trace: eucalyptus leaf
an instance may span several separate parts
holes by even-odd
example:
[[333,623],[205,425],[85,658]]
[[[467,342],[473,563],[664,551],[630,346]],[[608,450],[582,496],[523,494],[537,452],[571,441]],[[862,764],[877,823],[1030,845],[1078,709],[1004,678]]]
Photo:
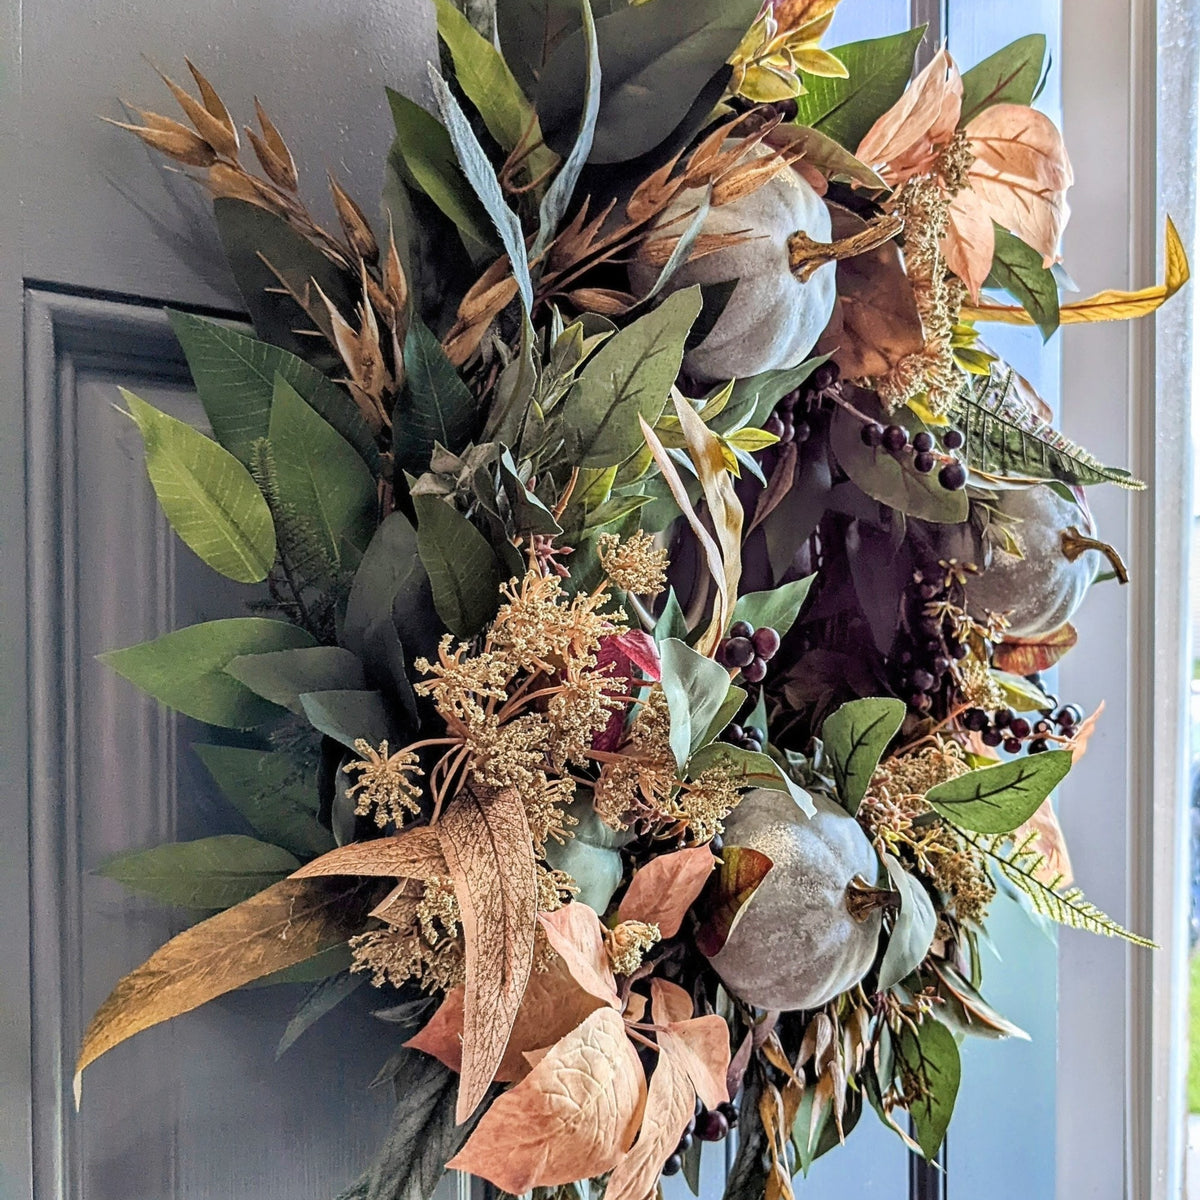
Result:
[[1047,46],[1045,34],[1033,34],[1021,38],[1004,47],[963,74],[962,79],[963,91],[960,127],[964,127],[984,110],[994,104],[1005,103],[1027,106],[1031,104],[1043,75]]
[[394,722],[379,692],[367,690],[327,690],[301,694],[300,700],[305,716],[319,732],[351,750],[355,749],[355,742],[361,738],[377,748],[385,741],[398,746]]
[[240,903],[284,878],[299,868],[299,860],[282,848],[243,835],[221,835],[189,841],[165,844],[151,849],[121,854],[109,859],[97,870],[97,874],[116,880],[131,890],[150,896],[164,904],[200,910],[226,909]]
[[984,286],[1005,290],[1023,306],[1041,330],[1044,339],[1049,339],[1060,326],[1060,310],[1058,284],[1052,270],[1044,266],[1042,255],[1015,235],[998,225],[994,227],[995,251],[990,274]]
[[887,747],[902,725],[907,711],[903,702],[896,699],[870,697],[848,702],[827,717],[821,728],[821,736],[827,764],[832,770],[840,801],[851,815],[856,814],[874,773]]
[[961,1076],[961,1062],[956,1038],[947,1028],[933,1017],[927,1016],[914,1030],[906,1025],[895,1042],[896,1065],[903,1077],[923,1092],[922,1097],[912,1103],[909,1109],[917,1142],[928,1160],[934,1160],[942,1144],[955,1107]]
[[316,646],[240,656],[230,660],[225,669],[229,674],[260,697],[300,715],[304,712],[300,699],[301,693],[328,690],[361,690],[365,685],[362,663],[353,653],[338,647]]
[[713,743],[699,750],[688,764],[689,775],[693,777],[712,767],[718,767],[742,786],[759,788],[786,793],[796,804],[799,809],[810,816],[815,814],[816,809],[809,794],[794,781],[770,755],[723,743]]
[[156,409],[125,388],[120,390],[145,444],[146,468],[160,505],[176,533],[208,566],[236,582],[249,583],[264,580],[274,564],[276,551],[275,531],[269,508],[249,472],[232,454],[191,426]]
[[1029,820],[1072,767],[1072,753],[1067,750],[1055,750],[1026,756],[994,766],[977,769],[938,784],[927,793],[926,799],[935,810],[958,827],[982,834],[1003,834],[1013,831]]
[[686,640],[689,632],[686,619],[673,587],[668,590],[663,609],[656,622],[653,632],[654,641],[660,645],[668,638]]
[[601,915],[605,913],[623,877],[624,864],[619,848],[629,841],[629,835],[612,830],[600,820],[589,798],[574,801],[567,811],[577,822],[572,828],[573,836],[560,843],[550,840],[546,847],[546,860],[550,867],[567,872],[576,882],[580,890],[576,898]]
[[782,636],[788,632],[797,620],[816,576],[812,575],[770,590],[744,594],[737,599],[731,618],[731,624],[745,620],[753,629],[772,628]]
[[500,564],[493,549],[474,525],[449,504],[436,496],[418,495],[413,498],[418,518],[417,547],[432,587],[434,604],[440,617],[451,632],[462,638],[473,637],[494,616],[499,606]]
[[745,703],[747,696],[746,690],[739,686],[731,684],[724,701],[706,731],[702,745],[707,746],[714,742],[729,725]]
[[884,853],[883,858],[893,889],[900,894],[901,903],[890,933],[879,971],[877,990],[883,992],[900,983],[916,969],[928,954],[936,931],[937,914],[926,891],[893,855]]
[[709,728],[724,702],[729,691],[729,676],[727,670],[711,659],[702,655],[678,639],[668,637],[660,645],[662,676],[661,681],[670,714],[670,745],[678,766],[683,768],[693,753],[701,746]]
[[251,728],[283,715],[282,709],[258,696],[226,672],[226,665],[238,656],[317,645],[305,630],[282,621],[247,616],[189,626],[144,643],[99,655],[100,661],[168,707],[209,724],[231,728]]
[[348,998],[367,981],[367,975],[346,970],[323,980],[306,996],[289,1022],[276,1048],[276,1059],[280,1058],[313,1024]]

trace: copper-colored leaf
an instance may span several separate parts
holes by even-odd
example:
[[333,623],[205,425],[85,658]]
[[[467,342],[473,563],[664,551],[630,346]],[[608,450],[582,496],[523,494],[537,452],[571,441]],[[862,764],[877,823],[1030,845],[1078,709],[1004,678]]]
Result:
[[652,859],[635,873],[620,906],[619,915],[621,921],[638,921],[657,925],[663,938],[672,938],[678,933],[684,917],[702,891],[717,861],[706,845],[659,856]]
[[1067,623],[1051,633],[1040,638],[1027,640],[1009,639],[998,644],[993,653],[993,665],[998,669],[1017,675],[1025,676],[1048,670],[1062,659],[1078,643],[1078,633],[1072,625]]
[[623,1020],[608,1007],[597,1010],[548,1052],[526,1078],[490,1106],[462,1151],[447,1163],[448,1167],[478,1175],[514,1196],[540,1186],[554,1186],[600,1175],[614,1169],[626,1154],[638,1130],[646,1099],[646,1081],[637,1055],[626,1036]]
[[443,341],[443,348],[454,366],[462,366],[474,355],[492,322],[517,295],[518,287],[506,255],[490,266],[484,274],[467,292],[460,304],[455,323]]
[[460,1124],[474,1112],[493,1080],[503,1058],[532,968],[537,915],[536,867],[524,804],[514,788],[479,793],[468,788],[454,800],[436,827],[461,911],[465,946],[466,975],[463,1062],[456,1114]]
[[990,273],[995,253],[995,228],[991,215],[970,190],[966,189],[955,196],[950,204],[948,229],[939,246],[948,268],[966,285],[973,300],[977,302],[984,283]]
[[422,879],[447,874],[447,866],[437,831],[431,827],[423,826],[409,829],[394,836],[352,843],[336,848],[300,868],[292,877],[301,878],[338,875]]
[[1086,753],[1089,742],[1097,727],[1101,716],[1105,710],[1106,702],[1102,700],[1095,711],[1077,726],[1070,748],[1073,756],[1073,762],[1078,762]]
[[704,895],[704,917],[696,940],[701,952],[710,957],[718,953],[725,943],[738,917],[774,864],[768,856],[748,847],[726,846],[722,853],[720,866],[716,876]]
[[653,979],[651,983],[652,1013],[656,1025],[660,1027],[658,1037],[661,1052],[672,1057],[682,1065],[696,1093],[708,1108],[712,1109],[729,1100],[728,1080],[731,1058],[728,1026],[722,1017],[715,1015],[694,1017],[691,996],[679,986],[660,979]]
[[143,965],[124,977],[93,1017],[83,1037],[76,1067],[76,1093],[78,1098],[80,1073],[105,1052],[141,1031],[193,1009],[232,990],[303,961],[346,940],[362,929],[369,901],[362,884],[290,879],[281,881],[240,904],[185,930],[153,954]]
[[604,929],[596,913],[586,904],[576,900],[551,913],[542,913],[539,918],[551,947],[562,959],[571,975],[586,992],[612,1007],[620,1007],[612,968],[604,945]]
[[624,315],[638,300],[630,292],[604,288],[588,287],[571,290],[564,294],[564,298],[580,311],[612,316]]
[[380,251],[374,234],[361,208],[339,183],[331,171],[328,176],[331,193],[339,220],[348,243],[358,257],[368,263],[374,263],[379,259]]

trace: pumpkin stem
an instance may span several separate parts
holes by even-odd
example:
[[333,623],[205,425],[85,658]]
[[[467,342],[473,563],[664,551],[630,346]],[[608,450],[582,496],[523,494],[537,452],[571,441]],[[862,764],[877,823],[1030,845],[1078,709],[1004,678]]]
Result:
[[899,892],[878,888],[868,884],[861,876],[856,876],[846,887],[846,905],[850,914],[855,921],[862,923],[875,911],[883,909],[900,909],[901,897]]
[[903,228],[903,220],[894,214],[885,214],[872,219],[864,230],[829,243],[817,242],[801,230],[794,233],[788,238],[789,263],[791,271],[798,276],[801,282],[806,282],[822,266],[828,263],[854,257],[875,249],[897,236]]
[[1098,551],[1107,558],[1119,583],[1123,585],[1129,582],[1128,571],[1119,553],[1112,545],[1081,534],[1077,527],[1071,525],[1061,536],[1062,552],[1069,562],[1074,562],[1089,549]]

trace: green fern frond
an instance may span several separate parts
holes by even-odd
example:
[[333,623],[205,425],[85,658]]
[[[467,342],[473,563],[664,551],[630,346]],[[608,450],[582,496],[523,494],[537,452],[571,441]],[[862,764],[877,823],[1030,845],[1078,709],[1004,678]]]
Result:
[[1035,912],[1062,925],[1106,936],[1118,937],[1143,947],[1156,948],[1154,943],[1127,930],[1086,899],[1081,889],[1074,887],[1063,887],[1061,874],[1046,881],[1042,874],[1047,858],[1034,848],[1038,835],[1033,832],[1015,844],[1008,835],[989,837],[965,833],[964,837],[988,858],[1000,874],[1024,894]]

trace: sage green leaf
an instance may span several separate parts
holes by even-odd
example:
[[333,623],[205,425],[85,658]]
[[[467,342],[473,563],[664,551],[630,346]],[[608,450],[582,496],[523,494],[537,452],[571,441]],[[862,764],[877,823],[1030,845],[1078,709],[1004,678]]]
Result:
[[847,67],[848,78],[827,78],[805,75],[805,92],[798,99],[797,123],[815,128],[854,152],[875,121],[901,97],[912,75],[916,51],[925,34],[925,26],[891,36],[857,42],[834,48],[830,52]]
[[280,1058],[313,1024],[347,999],[368,980],[365,974],[345,970],[322,981],[306,996],[289,1022],[276,1048],[276,1059]]
[[709,728],[723,705],[729,690],[729,672],[713,660],[699,653],[678,639],[668,638],[660,644],[662,671],[661,682],[667,701],[671,724],[670,745],[678,766],[684,768],[692,754],[701,746]]
[[992,105],[1002,103],[1030,105],[1043,75],[1047,46],[1045,34],[1032,34],[1014,41],[964,73],[962,77],[963,91],[960,127],[964,127],[975,117]]
[[418,104],[388,87],[387,94],[395,128],[398,157],[408,180],[432,201],[460,232],[472,256],[497,244],[487,214],[472,190],[460,166],[447,130],[435,117]]
[[689,776],[696,777],[703,771],[713,767],[720,768],[745,788],[751,787],[783,792],[790,796],[800,810],[811,816],[815,814],[815,807],[809,794],[791,779],[778,763],[768,754],[746,750],[730,744],[713,743],[699,750],[692,758],[688,765]]
[[462,638],[474,637],[495,614],[499,606],[500,566],[495,552],[473,524],[442,499],[429,495],[419,495],[413,498],[418,520],[417,547],[432,587],[434,604],[440,617],[451,632]]
[[738,598],[731,617],[731,624],[740,621],[746,621],[753,628],[772,628],[782,636],[788,632],[798,618],[816,576],[812,575],[771,590],[746,594]]
[[551,868],[564,871],[574,879],[580,890],[576,898],[601,915],[605,912],[624,874],[624,864],[619,848],[629,841],[629,835],[616,832],[602,822],[597,815],[593,804],[586,797],[569,805],[568,813],[577,822],[572,828],[572,836],[561,843],[550,840],[546,846],[546,860]]
[[928,1016],[914,1030],[905,1024],[895,1043],[896,1070],[910,1087],[922,1095],[909,1106],[916,1140],[927,1159],[934,1160],[942,1144],[955,1107],[961,1076],[960,1054],[954,1035],[935,1018]]
[[1005,290],[1023,306],[1041,330],[1044,339],[1048,340],[1060,326],[1060,307],[1057,281],[1052,271],[1044,266],[1042,255],[1020,239],[999,225],[994,225],[995,251],[990,274],[984,286]]
[[362,663],[354,654],[338,647],[316,646],[240,656],[231,660],[225,669],[235,679],[263,698],[302,716],[304,711],[299,699],[301,694],[313,691],[362,689],[365,685]]
[[394,746],[399,745],[394,724],[380,693],[367,690],[328,690],[302,694],[300,700],[304,714],[312,725],[323,734],[353,751],[357,740],[364,739],[377,749],[385,740]]
[[[624,5],[596,20],[599,63],[604,83],[590,160],[594,165],[627,162],[657,147],[684,121],[702,90],[720,73],[759,12],[755,0],[655,0],[652,4]],[[548,146],[565,155],[579,127],[586,81],[586,48],[583,30],[576,30],[553,52],[542,73],[536,104]]]
[[653,630],[654,641],[659,645],[668,638],[686,640],[689,632],[686,619],[673,587],[668,590],[666,602]]
[[877,990],[883,992],[900,983],[917,968],[929,952],[937,926],[937,915],[928,894],[918,881],[893,855],[884,853],[883,858],[893,889],[899,893],[901,900],[879,970]]
[[275,561],[275,532],[269,508],[249,472],[233,455],[191,426],[157,410],[126,389],[120,390],[141,433],[145,447],[147,472],[164,513],[177,534],[209,567],[238,582],[251,583],[265,579]]
[[855,815],[886,749],[901,727],[907,711],[903,702],[896,699],[871,697],[847,702],[829,716],[822,725],[821,736],[827,761],[832,770],[840,801],[851,815]]
[[190,626],[144,643],[102,654],[98,658],[126,679],[167,706],[206,723],[229,728],[251,728],[282,715],[281,709],[256,695],[224,670],[230,661],[241,655],[317,645],[308,632],[285,622],[263,618],[249,617],[214,621]]
[[[915,471],[912,454],[896,455],[884,448],[865,445],[861,438],[862,421],[839,407],[831,422],[830,443],[839,464],[857,487],[873,499],[910,516],[935,523],[962,524],[968,519],[969,502],[965,489],[950,491],[939,483],[936,472],[925,474]],[[925,430],[924,423],[908,408],[900,408],[885,417],[878,403],[864,399],[864,414],[873,418],[877,411],[886,423],[895,423],[914,433]],[[855,400],[867,397],[868,392],[855,391]]]
[[431,455],[438,444],[453,453],[462,451],[478,431],[480,418],[479,407],[472,393],[428,327],[414,314],[408,329],[403,352],[406,380],[403,394],[393,413],[393,449],[398,467],[413,473],[421,473],[429,469]]
[[286,877],[299,868],[299,860],[282,848],[242,835],[222,835],[184,842],[170,843],[147,850],[122,854],[109,859],[97,870],[97,874],[116,880],[130,889],[150,896],[162,903],[199,910],[218,910],[232,907]]
[[269,428],[279,499],[305,517],[315,530],[326,561],[340,567],[350,548],[356,561],[368,544],[373,533],[378,505],[376,481],[356,450],[298,394],[281,375],[276,376]]
[[508,205],[494,169],[455,97],[437,70],[430,63],[429,73],[432,90],[460,167],[491,221],[509,258],[514,277],[527,314],[533,311],[533,290],[523,231],[518,216]]
[[746,701],[748,693],[745,689],[736,685],[730,684],[727,694],[720,708],[708,727],[701,746],[709,747],[729,725]]
[[333,836],[317,819],[319,799],[314,772],[303,768],[285,754],[232,746],[195,744],[192,748],[210,773],[225,796],[260,837],[304,859],[315,857],[333,848]]
[[727,405],[711,422],[711,428],[718,433],[727,434],[746,426],[761,427],[777,404],[788,394],[802,386],[819,366],[828,361],[828,354],[808,360],[792,369],[770,371],[735,381]]
[[510,451],[506,448],[501,453],[498,462],[500,479],[511,508],[511,517],[515,532],[521,534],[537,534],[556,535],[562,533],[562,529],[549,508],[530,490],[522,479]]
[[1031,817],[1071,769],[1072,753],[1064,749],[1029,755],[990,767],[980,768],[937,785],[927,793],[926,799],[935,810],[954,824],[972,832],[986,834],[1004,834],[1019,828]]
[[[498,38],[501,51],[526,94],[533,95],[549,55],[563,37],[580,28],[581,16],[580,6],[573,0],[496,0],[495,11]],[[594,16],[608,11],[602,3],[592,5]]]
[[699,312],[701,300],[698,288],[677,291],[653,311],[632,323],[607,342],[588,363],[562,406],[560,424],[567,459],[582,467],[610,467],[624,461],[644,444],[638,418],[642,417],[652,426],[661,415],[681,365],[687,333]]
[[253,441],[267,436],[277,375],[282,377],[320,415],[349,442],[375,475],[380,472],[380,456],[372,433],[349,395],[308,363],[280,347],[264,343],[225,324],[168,309],[170,324],[186,355],[196,388],[217,440],[243,463],[249,465]]

